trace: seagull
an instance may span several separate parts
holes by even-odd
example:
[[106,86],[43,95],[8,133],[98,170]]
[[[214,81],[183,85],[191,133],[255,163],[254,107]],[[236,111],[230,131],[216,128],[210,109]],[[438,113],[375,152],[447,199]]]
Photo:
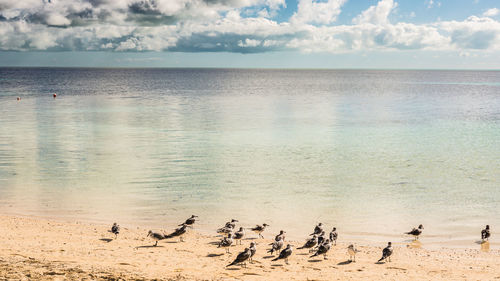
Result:
[[239,221],[235,219],[231,219],[231,221],[226,223],[226,227],[230,225],[234,230],[235,227],[235,222],[237,222]]
[[251,251],[249,248],[245,248],[245,249],[243,252],[239,253],[235,260],[230,264],[226,266],[228,267],[240,263],[244,263],[241,265],[246,267],[246,263],[245,263],[251,256]]
[[317,234],[317,235],[322,233],[323,229],[321,221],[314,229],[314,232],[309,235],[312,235]]
[[226,252],[229,253],[229,248],[232,244],[233,242],[232,235],[230,232],[227,237],[225,237],[219,242],[218,247],[218,248],[222,247],[226,248]]
[[186,227],[187,229],[187,225],[183,224],[181,224],[181,227],[176,229],[175,230],[175,231],[170,234],[165,236],[167,238],[179,237],[180,241],[182,242],[184,241],[182,235],[186,233],[187,232]]
[[253,263],[253,256],[255,255],[256,251],[256,244],[255,242],[251,242],[250,245],[250,247],[249,248],[251,253],[250,258],[250,262]]
[[391,256],[393,252],[392,243],[390,242],[388,242],[388,246],[383,249],[382,257],[377,261],[380,262],[388,259],[389,263],[391,261],[390,256]]
[[410,232],[406,232],[405,234],[412,235],[415,237],[415,240],[418,240],[419,234],[420,236],[424,228],[422,224],[421,224],[417,227],[419,228],[413,228]]
[[[198,217],[199,216],[193,215],[190,218],[186,219],[186,221],[182,224],[188,225],[193,225]],[[177,226],[181,226],[183,225],[181,224]]]
[[268,249],[268,253],[271,253],[271,255],[274,255],[274,252],[278,252],[283,246],[283,238],[280,236],[277,240],[270,244],[272,247],[269,251]]
[[349,254],[350,260],[348,261],[352,261],[354,262],[356,261],[355,256],[356,258],[356,253],[360,252],[358,251],[360,250],[357,250],[353,244],[350,244],[347,249],[347,253]]
[[256,227],[250,229],[254,232],[258,234],[260,238],[264,238],[261,233],[263,232],[268,225],[265,223],[262,225],[256,225]]
[[322,254],[324,255],[324,259],[326,260],[327,259],[326,255],[328,251],[329,251],[331,247],[331,243],[329,239],[326,239],[319,247],[316,253],[315,254],[311,256],[311,258]]
[[278,241],[280,239],[284,241],[285,241],[285,234],[286,232],[282,230],[281,229],[279,234],[275,236],[275,241]]
[[111,228],[110,232],[114,234],[115,234],[115,238],[116,240],[118,233],[119,235],[120,230],[120,226],[118,225],[116,224],[118,223],[114,223],[112,227]]
[[237,240],[236,242],[238,242],[239,239],[240,245],[242,244],[241,239],[244,237],[245,233],[243,229],[243,227],[239,227],[241,228],[236,232],[234,234],[234,239]]
[[318,239],[317,247],[318,247],[324,242],[325,238],[325,232],[323,231],[319,234]]
[[484,242],[484,240],[488,240],[491,234],[490,233],[490,229],[489,225],[486,225],[485,230],[484,228],[481,232],[481,238]]
[[311,248],[315,247],[318,243],[318,239],[317,235],[313,235],[313,237],[306,241],[306,242],[302,247],[296,248],[299,249],[308,248],[310,253],[312,250]]
[[291,256],[292,252],[292,247],[289,243],[286,248],[280,252],[280,255],[276,258],[271,261],[276,261],[280,259],[285,259],[285,263],[288,264],[288,258]]
[[156,247],[159,240],[162,240],[168,238],[163,234],[158,232],[154,232],[151,230],[149,230],[147,237],[151,237],[152,239],[156,241],[156,243],[152,246],[155,246]]
[[229,222],[226,222],[225,226],[217,230],[217,233],[228,233],[233,231],[235,227],[235,222],[239,222],[237,220],[233,219]]
[[329,235],[330,239],[330,241],[334,242],[336,246],[337,237],[338,239],[338,234],[336,230],[336,227],[333,227],[333,228]]

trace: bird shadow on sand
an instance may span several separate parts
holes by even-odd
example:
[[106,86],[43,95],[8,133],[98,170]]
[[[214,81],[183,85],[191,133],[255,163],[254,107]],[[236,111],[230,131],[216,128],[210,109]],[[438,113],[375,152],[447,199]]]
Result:
[[101,241],[109,243],[109,242],[113,241],[113,239],[107,238],[100,238],[102,239],[98,239]]
[[219,257],[224,255],[224,253],[220,254],[210,253],[209,255],[208,253],[206,257]]
[[324,260],[322,259],[309,259],[308,262],[314,262],[312,263],[321,262]]
[[386,263],[385,261],[378,261],[374,263],[377,264],[381,264],[379,265],[383,264],[387,264]]
[[476,240],[475,243],[479,245],[480,245],[487,242],[487,241],[480,240]]
[[336,265],[346,265],[351,263],[354,261],[349,260],[345,260],[347,261],[340,262]]
[[269,255],[267,256],[262,257],[265,259],[275,258],[274,257],[276,256]]
[[238,270],[238,271],[242,269],[241,267],[226,267],[226,270],[234,270],[232,271]]
[[220,241],[216,241],[212,242],[208,242],[209,245],[219,245],[220,243]]
[[272,267],[283,267],[283,264],[271,264]]
[[251,237],[243,239],[244,240],[256,240],[259,238],[254,237]]
[[303,253],[299,253],[297,255],[308,256],[311,254]]
[[165,246],[162,246],[158,245],[160,246],[148,245],[142,245],[144,246],[139,246],[135,247],[135,249],[146,248],[162,248]]
[[170,243],[168,244],[177,243],[182,243],[179,241],[167,241],[164,243]]

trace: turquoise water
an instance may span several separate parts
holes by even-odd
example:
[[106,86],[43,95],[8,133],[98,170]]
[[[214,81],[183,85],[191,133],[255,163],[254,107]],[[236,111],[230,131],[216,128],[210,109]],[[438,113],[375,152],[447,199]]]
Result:
[[[500,72],[460,71],[265,70],[183,69],[0,69],[0,212],[105,222],[171,228],[177,222],[195,213],[201,217],[200,230],[209,231],[235,217],[248,226],[267,221],[273,233],[285,228],[291,237],[303,239],[318,222],[338,227],[342,240],[367,242],[406,241],[402,233],[421,223],[425,226],[424,245],[473,246],[485,224],[492,225],[493,235],[492,246],[496,248],[494,232],[500,224]],[[51,92],[58,92],[57,100],[52,98]]]

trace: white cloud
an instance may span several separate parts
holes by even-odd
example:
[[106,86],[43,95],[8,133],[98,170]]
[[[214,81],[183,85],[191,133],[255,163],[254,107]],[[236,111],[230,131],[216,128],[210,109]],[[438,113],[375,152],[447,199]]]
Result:
[[[355,17],[350,25],[334,25],[345,0],[331,0],[324,2],[300,0],[297,11],[288,22],[279,23],[273,20],[271,14],[285,4],[284,0],[86,0],[53,0],[49,2],[29,0],[24,1],[0,0],[0,50],[28,51],[33,50],[81,50],[134,51],[175,51],[190,52],[207,51],[246,52],[261,52],[290,49],[306,52],[329,52],[333,53],[360,52],[372,50],[450,50],[473,54],[475,50],[500,50],[500,23],[490,17],[495,11],[485,13],[483,17],[472,16],[463,21],[443,21],[427,24],[415,24],[403,22],[390,23],[389,18],[398,4],[392,0],[381,0]],[[253,9],[249,14],[245,10]]]
[[376,6],[370,6],[367,10],[363,11],[360,15],[353,19],[353,23],[359,24],[368,23],[379,25],[387,24],[389,22],[388,17],[392,10],[396,8],[398,4],[392,0],[380,0]]
[[319,2],[312,0],[299,0],[298,4],[297,11],[291,19],[291,23],[306,23],[329,24],[335,22],[337,18],[341,11],[341,7],[347,0],[328,0],[325,2]]
[[483,13],[483,16],[490,17],[494,17],[500,14],[500,10],[497,8],[492,8],[490,9],[489,9]]

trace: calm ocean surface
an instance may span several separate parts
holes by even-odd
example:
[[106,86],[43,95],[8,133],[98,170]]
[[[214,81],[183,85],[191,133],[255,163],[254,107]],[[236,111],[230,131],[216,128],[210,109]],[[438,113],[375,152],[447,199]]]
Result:
[[231,218],[238,218],[246,227],[265,222],[272,226],[267,236],[284,228],[292,238],[303,239],[318,222],[338,227],[341,241],[378,242],[387,241],[402,242],[408,239],[400,234],[421,223],[425,226],[422,244],[429,245],[480,247],[474,243],[485,224],[492,224],[492,248],[500,247],[494,235],[500,231],[500,71],[394,71],[332,70],[235,70],[213,69],[46,69],[0,68],[0,212],[63,218],[156,227],[169,229],[193,213],[201,217],[199,229],[210,231]]

